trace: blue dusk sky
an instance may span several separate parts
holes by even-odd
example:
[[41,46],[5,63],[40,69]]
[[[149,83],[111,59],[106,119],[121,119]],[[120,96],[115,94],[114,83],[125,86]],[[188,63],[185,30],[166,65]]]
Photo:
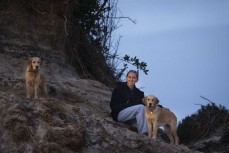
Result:
[[[141,70],[139,80],[136,86],[142,90],[147,95],[152,94],[157,96],[164,107],[167,107],[175,113],[180,121],[187,116],[195,113],[200,108],[200,104],[205,105],[209,102],[199,96],[202,96],[218,104],[225,106],[228,110],[229,106],[229,16],[229,0],[145,0],[141,1],[137,0],[119,0],[118,5],[118,16],[130,17],[131,19],[136,21],[136,25],[127,19],[121,19],[119,23],[120,27],[115,32],[115,37],[122,36],[118,51],[120,56],[129,55],[132,57],[137,56],[140,60],[147,63],[148,75],[145,75]],[[129,69],[136,69],[133,67],[129,66]]]

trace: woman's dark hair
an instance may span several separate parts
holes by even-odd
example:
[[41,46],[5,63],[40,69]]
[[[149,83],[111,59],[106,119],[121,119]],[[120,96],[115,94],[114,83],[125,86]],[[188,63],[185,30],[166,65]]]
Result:
[[129,70],[126,76],[126,77],[130,74],[128,73],[132,73],[136,74],[137,80],[139,77],[139,73],[138,72],[134,70],[130,70],[130,72]]

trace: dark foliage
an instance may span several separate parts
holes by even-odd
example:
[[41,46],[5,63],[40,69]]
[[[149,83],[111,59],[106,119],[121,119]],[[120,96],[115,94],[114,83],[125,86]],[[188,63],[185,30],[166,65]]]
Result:
[[90,78],[98,80],[108,85],[112,84],[114,81],[114,70],[107,62],[108,59],[105,56],[107,52],[109,52],[110,45],[109,42],[111,38],[111,32],[115,29],[115,25],[112,19],[111,11],[111,7],[116,5],[109,0],[100,1],[98,0],[79,0],[77,1],[69,1],[68,6],[64,15],[66,20],[66,27],[67,40],[65,46],[65,50],[67,57],[68,61],[76,68],[83,78]]
[[[116,17],[117,7],[118,0],[73,0],[69,1],[61,0],[54,1],[38,0],[32,0],[28,1],[24,0],[9,0],[0,2],[0,15],[2,19],[0,25],[0,32],[2,40],[0,40],[0,50],[6,54],[20,58],[27,58],[30,56],[38,56],[49,62],[58,59],[62,62],[64,57],[66,68],[70,63],[76,70],[81,78],[86,78],[95,79],[109,86],[114,84],[118,80],[120,79],[128,64],[134,65],[137,69],[142,70],[147,74],[146,63],[144,62],[140,62],[137,57],[132,58],[120,57],[117,53],[120,40],[114,40],[113,33],[118,27],[118,22],[122,17]],[[119,70],[116,68],[120,61],[125,63],[123,69]],[[12,43],[5,40],[20,39],[21,44]]]
[[225,128],[226,131],[226,129],[229,124],[229,112],[225,107],[220,105],[218,106],[214,103],[210,103],[205,106],[201,105],[201,108],[194,114],[190,116],[185,117],[179,124],[178,127],[178,133],[180,140],[180,142],[187,145],[196,141],[207,137],[214,133],[215,133],[218,128]]
[[[114,46],[112,39],[112,33],[119,27],[117,26],[119,17],[116,17],[117,5],[118,0],[106,0],[102,1],[98,0],[78,0],[77,3],[72,3],[71,5],[72,7],[66,15],[72,15],[68,17],[70,20],[69,25],[68,23],[70,33],[68,38],[71,43],[66,45],[67,56],[74,65],[78,65],[78,69],[82,74],[83,77],[94,77],[98,80],[108,85],[113,85],[114,81],[118,81],[122,76],[124,71],[128,68],[127,64],[133,65],[138,69],[143,70],[146,75],[148,71],[146,68],[147,64],[144,62],[140,62],[137,57],[131,58],[127,55],[124,57],[120,57],[117,55],[117,51],[119,43],[119,39]],[[122,61],[124,64],[122,69],[120,70],[117,69],[117,61]]]

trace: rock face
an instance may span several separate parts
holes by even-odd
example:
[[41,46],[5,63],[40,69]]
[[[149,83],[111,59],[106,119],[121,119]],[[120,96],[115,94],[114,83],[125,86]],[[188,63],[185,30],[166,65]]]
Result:
[[[183,145],[175,146],[159,140],[153,141],[144,135],[140,135],[130,127],[124,124],[113,121],[110,115],[110,110],[109,103],[112,89],[97,81],[91,80],[81,79],[76,71],[65,60],[63,52],[66,48],[62,45],[64,34],[64,19],[54,14],[44,15],[38,4],[32,6],[36,16],[23,9],[28,3],[22,0],[18,1],[0,1],[0,9],[0,75],[0,153],[7,153],[78,153],[76,152],[85,153],[121,152],[132,153],[146,152],[157,153],[188,153],[195,152]],[[31,98],[27,100],[25,90],[25,81],[24,76],[26,67],[27,59],[33,56],[39,56],[43,62],[42,67],[47,75],[47,83],[49,95],[48,99],[42,98],[42,92],[39,99]],[[53,12],[58,11],[53,8]]]
[[146,136],[139,135],[127,125],[113,121],[110,115],[109,101],[111,96],[111,89],[98,81],[81,79],[77,77],[77,73],[64,68],[56,64],[52,63],[46,65],[45,70],[47,74],[47,84],[50,97],[48,99],[42,98],[42,93],[40,93],[41,98],[35,99],[27,99],[25,95],[25,83],[24,76],[26,60],[20,58],[16,58],[8,55],[0,54],[0,74],[1,72],[0,88],[0,152],[4,153],[11,152],[29,152],[46,153],[55,152],[66,153],[83,152],[87,153],[94,152],[147,152],[160,153],[164,152],[175,153],[188,153],[193,151],[184,146],[175,146],[159,140],[157,141],[149,140]]

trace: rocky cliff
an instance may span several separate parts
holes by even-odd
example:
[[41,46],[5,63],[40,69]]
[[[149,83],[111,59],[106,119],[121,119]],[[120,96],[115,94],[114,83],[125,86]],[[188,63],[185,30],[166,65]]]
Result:
[[[66,43],[68,44],[64,27],[65,19],[56,15],[58,12],[54,6],[51,13],[44,10],[40,9],[38,4],[30,2],[31,7],[27,7],[28,3],[25,1],[0,1],[0,75],[0,153],[72,153],[81,152],[85,153],[120,152],[138,153],[140,152],[163,153],[190,153],[194,151],[183,145],[171,145],[161,140],[153,141],[144,135],[140,135],[131,127],[124,124],[113,121],[110,115],[109,101],[111,96],[112,89],[100,82],[92,79],[83,79],[76,69],[71,66],[66,59]],[[27,99],[25,95],[25,81],[24,77],[27,59],[33,56],[37,56],[41,58],[42,62],[42,66],[47,75],[47,82],[49,98]],[[31,10],[23,10],[24,7],[31,8]],[[91,65],[91,67],[96,67],[96,65]]]
[[182,145],[178,146],[172,145],[160,140],[154,142],[145,136],[139,135],[130,127],[124,124],[113,121],[110,115],[109,101],[111,94],[111,89],[99,82],[94,80],[87,80],[78,78],[75,71],[57,64],[53,63],[46,64],[44,68],[47,74],[47,82],[50,98],[27,99],[25,95],[25,83],[24,76],[26,60],[0,53],[0,72],[1,74],[0,83],[0,152],[6,153],[9,152],[43,152],[47,153],[54,152],[70,152],[119,152],[151,152],[160,153],[164,152],[175,153],[195,152]]

